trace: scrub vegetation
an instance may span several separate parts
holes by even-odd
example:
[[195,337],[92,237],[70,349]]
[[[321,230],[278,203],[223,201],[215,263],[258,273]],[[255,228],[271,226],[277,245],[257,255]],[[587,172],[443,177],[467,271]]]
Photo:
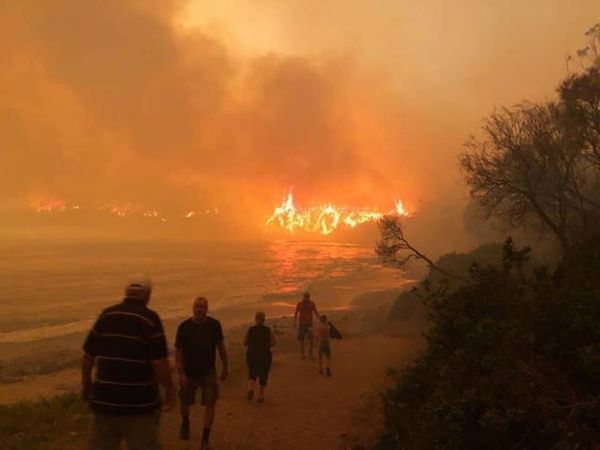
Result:
[[[486,246],[466,255],[447,255],[433,265],[429,276],[414,290],[398,300],[422,301],[429,320],[425,351],[411,366],[401,371],[391,371],[392,386],[383,394],[386,430],[379,443],[379,449],[536,449],[595,449],[600,445],[600,261],[599,207],[600,156],[600,68],[597,45],[600,40],[600,24],[588,31],[592,43],[577,54],[591,62],[581,72],[570,76],[559,86],[557,101],[506,108],[492,114],[484,127],[482,139],[470,141],[460,161],[473,197],[488,217],[503,221],[510,227],[538,232],[560,248],[560,258],[551,268],[530,262],[531,248],[518,248],[510,237],[501,246]],[[458,275],[445,278],[444,272]]]

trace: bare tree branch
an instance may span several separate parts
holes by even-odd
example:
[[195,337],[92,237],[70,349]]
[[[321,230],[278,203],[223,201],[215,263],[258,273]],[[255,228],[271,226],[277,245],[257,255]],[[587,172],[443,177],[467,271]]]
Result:
[[438,266],[428,257],[411,244],[406,238],[401,225],[400,220],[397,216],[384,216],[378,223],[382,239],[376,246],[376,252],[385,264],[395,267],[402,268],[412,259],[424,261],[431,269],[437,271],[445,276],[465,283],[470,284],[471,280],[456,274],[454,274]]

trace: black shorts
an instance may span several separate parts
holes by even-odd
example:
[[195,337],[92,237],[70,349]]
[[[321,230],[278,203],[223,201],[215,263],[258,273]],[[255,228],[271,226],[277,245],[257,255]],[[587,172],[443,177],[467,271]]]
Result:
[[189,406],[194,405],[196,401],[195,394],[197,389],[201,389],[201,406],[213,405],[219,397],[219,389],[216,372],[213,368],[207,373],[201,376],[196,376],[188,377],[188,384],[185,386],[180,386],[179,396],[182,405]]
[[308,339],[312,339],[313,337],[312,329],[312,325],[299,325],[298,330],[298,341],[302,341],[307,337]]
[[320,343],[319,346],[319,356],[324,356],[328,358],[332,357],[331,356],[331,350],[330,343],[328,342],[326,343]]
[[271,365],[271,359],[255,360],[249,358],[247,359],[248,371],[248,379],[253,380],[259,379],[260,386],[265,387],[267,384],[270,369]]

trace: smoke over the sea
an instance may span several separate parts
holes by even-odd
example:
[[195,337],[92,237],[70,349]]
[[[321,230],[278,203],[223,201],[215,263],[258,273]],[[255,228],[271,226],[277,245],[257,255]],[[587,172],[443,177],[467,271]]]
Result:
[[229,0],[216,3],[170,0],[60,0],[49,2],[9,0],[0,5],[0,152],[0,210],[6,223],[12,213],[49,197],[96,209],[110,203],[126,204],[172,216],[216,208],[246,235],[260,235],[266,218],[291,188],[298,203],[309,205],[327,202],[358,207],[389,208],[397,198],[425,214],[459,204],[465,192],[458,179],[455,157],[467,135],[477,130],[481,116],[496,106],[546,96],[564,73],[564,53],[580,46],[582,33],[600,11],[596,1],[571,2],[564,0],[501,3],[430,0],[419,6],[409,1],[379,3],[319,1]]

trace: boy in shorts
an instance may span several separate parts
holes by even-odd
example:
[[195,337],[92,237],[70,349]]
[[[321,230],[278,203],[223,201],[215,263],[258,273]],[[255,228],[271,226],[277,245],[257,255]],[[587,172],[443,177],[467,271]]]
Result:
[[325,364],[325,373],[329,378],[331,375],[331,357],[330,334],[330,327],[326,315],[321,315],[316,330],[318,344],[319,366],[319,374],[323,374],[323,361]]

